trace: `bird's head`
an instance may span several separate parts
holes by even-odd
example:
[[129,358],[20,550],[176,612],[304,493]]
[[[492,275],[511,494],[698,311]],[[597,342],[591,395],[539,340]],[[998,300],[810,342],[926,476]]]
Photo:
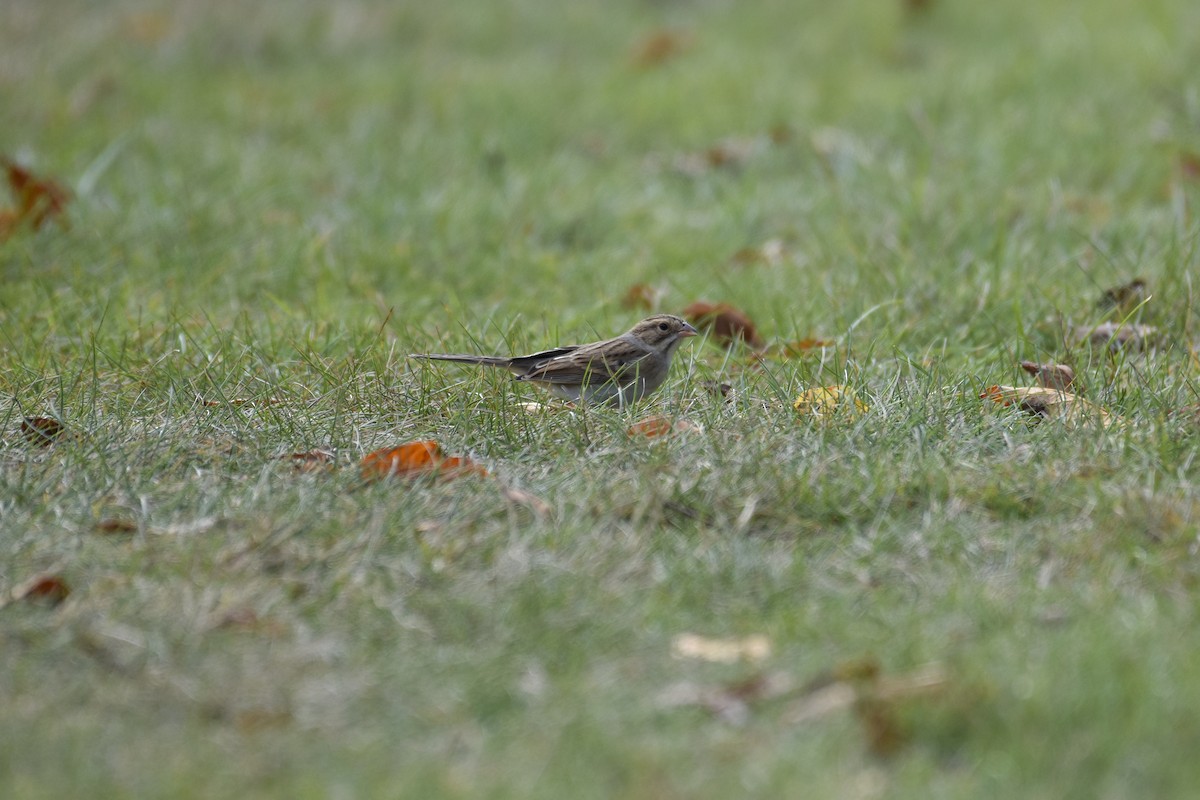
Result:
[[673,315],[661,314],[649,317],[641,321],[630,330],[630,334],[652,347],[669,351],[684,338],[697,335],[698,331],[684,319]]

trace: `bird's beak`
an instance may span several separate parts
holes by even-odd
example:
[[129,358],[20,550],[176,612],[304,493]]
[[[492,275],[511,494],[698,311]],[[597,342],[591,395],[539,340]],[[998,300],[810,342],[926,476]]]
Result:
[[685,323],[680,332],[680,337],[689,337],[698,335],[699,331],[690,324]]

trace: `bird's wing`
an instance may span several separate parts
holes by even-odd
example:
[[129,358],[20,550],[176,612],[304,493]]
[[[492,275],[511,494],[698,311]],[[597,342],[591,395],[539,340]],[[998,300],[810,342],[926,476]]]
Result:
[[606,347],[588,346],[573,348],[565,354],[553,356],[530,366],[529,370],[517,379],[544,383],[561,384],[603,383],[612,380],[619,382],[630,375],[634,366],[654,352],[631,344],[624,347],[614,347],[612,343],[602,343]]
[[519,370],[524,373],[538,369],[552,360],[568,356],[580,349],[581,345],[568,345],[528,355],[511,358],[510,365],[514,371]]

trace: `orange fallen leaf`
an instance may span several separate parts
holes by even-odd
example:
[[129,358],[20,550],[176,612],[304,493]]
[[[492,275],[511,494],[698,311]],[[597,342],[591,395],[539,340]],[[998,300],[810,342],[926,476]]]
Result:
[[631,52],[631,61],[637,68],[646,69],[658,66],[676,57],[691,47],[693,38],[689,33],[676,30],[663,29],[652,32],[636,43]]
[[712,303],[697,301],[686,307],[682,313],[692,324],[710,331],[714,340],[726,347],[731,347],[736,341],[741,341],[754,348],[760,348],[764,345],[753,323],[743,311],[726,303]]
[[0,157],[0,163],[4,164],[8,184],[17,204],[14,212],[6,218],[0,232],[11,233],[24,222],[28,222],[36,231],[48,220],[57,217],[65,227],[62,216],[70,199],[70,192],[55,181],[36,177],[33,173],[6,157]]
[[12,596],[13,600],[23,600],[39,602],[54,606],[64,601],[70,593],[70,588],[60,576],[52,574],[43,574],[35,577],[13,591]]
[[48,446],[58,440],[66,429],[64,425],[56,419],[48,417],[26,417],[21,424],[21,432],[30,443],[40,446]]
[[486,470],[464,457],[446,457],[437,441],[428,440],[407,443],[397,447],[381,449],[368,454],[361,460],[360,469],[363,479],[372,480],[388,477],[414,477],[430,474],[445,478],[452,478],[470,474],[487,476]]
[[674,433],[690,432],[700,430],[696,424],[684,419],[674,420],[669,417],[661,415],[656,415],[636,422],[627,429],[627,434],[631,436],[643,436],[647,438],[654,438]]
[[786,354],[793,355],[798,355],[813,350],[835,346],[835,341],[831,339],[817,338],[806,338],[785,343],[783,349]]
[[620,302],[623,308],[632,309],[654,310],[659,304],[664,293],[660,290],[645,283],[638,283],[629,287],[623,295]]

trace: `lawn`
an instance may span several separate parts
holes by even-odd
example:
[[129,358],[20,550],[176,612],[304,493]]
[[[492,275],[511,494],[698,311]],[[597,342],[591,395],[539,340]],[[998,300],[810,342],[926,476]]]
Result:
[[[0,228],[0,797],[915,798],[1188,797],[1200,780],[1200,465],[1200,366],[1193,283],[1200,259],[1200,6],[1189,0],[972,3],[465,0],[458,3],[10,0],[0,5],[0,155],[71,192],[62,215]],[[410,352],[520,353],[614,336],[654,309],[677,313],[695,301],[732,303],[755,322],[764,350],[707,336],[684,343],[665,388],[633,409],[570,408],[497,371],[409,360]],[[991,385],[1030,385],[1020,359],[1070,363],[1086,397],[1116,421],[1039,419],[981,397]],[[369,452],[429,439],[488,473],[364,479],[359,463]],[[801,392],[838,384],[862,400],[822,414],[793,407]],[[1154,329],[1122,349],[1089,342],[1081,333],[1106,322]],[[1104,292],[1140,278],[1145,292],[1106,308]],[[651,438],[631,426],[657,416],[676,427]],[[33,417],[63,426],[49,442],[28,428]]]

